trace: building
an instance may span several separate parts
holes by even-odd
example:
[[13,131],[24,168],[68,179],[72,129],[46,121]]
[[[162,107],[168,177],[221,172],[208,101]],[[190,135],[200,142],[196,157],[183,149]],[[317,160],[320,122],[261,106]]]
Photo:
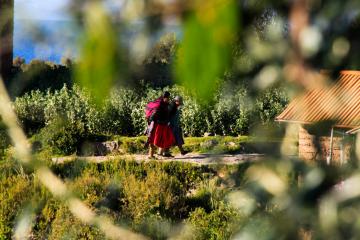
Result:
[[338,79],[334,83],[324,86],[315,87],[292,100],[285,110],[276,118],[276,121],[299,124],[299,146],[298,144],[299,157],[307,161],[322,160],[333,163],[340,164],[348,161],[355,147],[355,134],[360,132],[360,71],[341,71]]

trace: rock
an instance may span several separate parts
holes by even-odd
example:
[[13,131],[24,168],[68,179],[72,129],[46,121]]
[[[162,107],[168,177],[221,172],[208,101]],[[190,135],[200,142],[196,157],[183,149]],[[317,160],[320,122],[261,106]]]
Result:
[[119,147],[119,145],[117,141],[109,141],[105,142],[85,142],[82,146],[81,151],[81,155],[88,156],[104,156],[111,153],[118,151]]
[[119,149],[119,145],[117,141],[109,141],[111,142],[106,142],[102,144],[106,149],[109,153],[111,153]]
[[238,145],[234,142],[227,142],[226,141],[225,146],[235,147]]
[[206,148],[211,148],[215,146],[219,143],[217,140],[211,139],[213,140],[208,140],[201,143],[200,146]]
[[203,136],[205,137],[214,136],[214,134],[213,133],[205,132]]

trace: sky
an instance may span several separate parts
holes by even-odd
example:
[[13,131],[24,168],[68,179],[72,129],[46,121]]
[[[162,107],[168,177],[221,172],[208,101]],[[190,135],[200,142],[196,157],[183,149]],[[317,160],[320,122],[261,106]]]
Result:
[[71,0],[15,0],[15,19],[21,19],[44,20],[66,20],[70,18],[66,12],[66,8],[70,1]]
[[[67,8],[71,0],[15,0],[15,19],[20,19],[43,20],[70,20],[71,18],[67,13]],[[123,0],[105,0],[104,2],[106,7],[111,11],[121,8],[122,4],[123,4]]]

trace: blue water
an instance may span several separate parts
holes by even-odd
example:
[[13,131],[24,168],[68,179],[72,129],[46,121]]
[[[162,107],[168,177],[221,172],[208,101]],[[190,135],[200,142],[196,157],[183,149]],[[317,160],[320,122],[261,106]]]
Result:
[[21,57],[25,59],[28,64],[33,59],[38,59],[60,63],[62,57],[66,57],[75,58],[77,55],[77,46],[79,34],[74,25],[71,21],[38,21],[29,23],[27,20],[15,20],[14,25],[14,57]]
[[[38,59],[60,63],[62,58],[65,57],[76,59],[79,47],[78,48],[79,39],[81,32],[72,21],[38,21],[29,23],[28,21],[22,20],[15,20],[14,27],[14,57],[23,57],[27,63],[34,59]],[[142,30],[141,29],[145,26],[141,24],[134,24],[126,31],[122,33],[121,38],[123,45],[125,42],[125,47],[130,47],[137,32]],[[178,38],[181,37],[180,26],[167,26],[152,36],[151,38],[153,45],[164,33],[174,32]]]

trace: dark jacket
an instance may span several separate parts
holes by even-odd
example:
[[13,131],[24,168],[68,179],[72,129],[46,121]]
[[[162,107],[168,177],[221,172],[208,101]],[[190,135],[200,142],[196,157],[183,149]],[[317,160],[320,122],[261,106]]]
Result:
[[154,121],[155,123],[162,124],[167,124],[169,121],[169,104],[163,101],[163,99],[161,99],[161,101],[160,105],[156,111],[155,110],[151,116],[150,115],[149,122],[150,122]]
[[183,145],[184,143],[183,135],[182,130],[180,118],[181,113],[180,112],[175,102],[171,102],[169,105],[169,118],[170,126],[173,132],[176,142],[177,145]]

